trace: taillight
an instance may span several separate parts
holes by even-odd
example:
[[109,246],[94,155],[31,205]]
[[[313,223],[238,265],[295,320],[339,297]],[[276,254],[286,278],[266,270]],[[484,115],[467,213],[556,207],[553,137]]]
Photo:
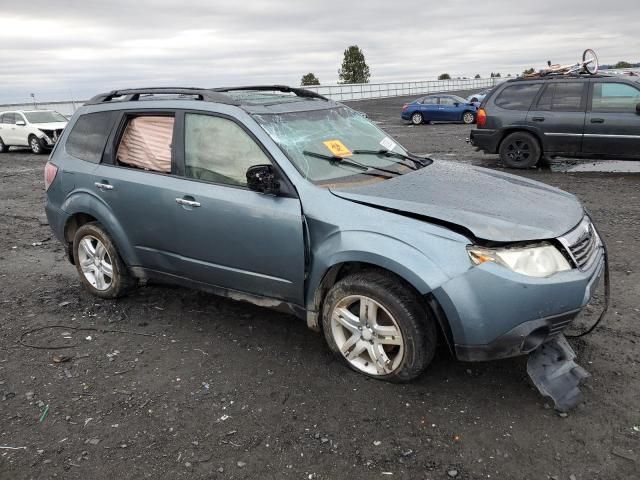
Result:
[[486,111],[482,108],[481,108],[477,111],[476,120],[477,127],[482,128],[486,127],[487,120],[487,116]]
[[46,162],[44,173],[45,190],[46,192],[54,180],[57,174],[58,168],[57,166],[50,162]]
[[408,108],[409,104],[404,104],[402,107],[402,111],[406,110]]

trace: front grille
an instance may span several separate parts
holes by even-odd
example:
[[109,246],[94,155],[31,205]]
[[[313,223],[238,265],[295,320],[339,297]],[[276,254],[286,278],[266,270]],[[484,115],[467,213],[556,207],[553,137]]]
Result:
[[42,132],[46,135],[55,143],[61,135],[63,131],[63,129],[49,130],[44,130],[43,128]]
[[589,218],[585,216],[583,220],[576,228],[559,239],[568,252],[571,259],[576,267],[582,270],[588,268],[595,257],[600,243],[597,235]]

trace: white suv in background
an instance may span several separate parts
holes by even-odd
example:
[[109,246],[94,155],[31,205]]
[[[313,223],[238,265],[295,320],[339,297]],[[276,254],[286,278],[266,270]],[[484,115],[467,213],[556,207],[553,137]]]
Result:
[[38,154],[50,149],[54,146],[68,122],[67,118],[55,111],[49,110],[33,110],[31,111],[10,111],[0,112],[0,153],[6,152],[10,146],[29,146],[34,153]]

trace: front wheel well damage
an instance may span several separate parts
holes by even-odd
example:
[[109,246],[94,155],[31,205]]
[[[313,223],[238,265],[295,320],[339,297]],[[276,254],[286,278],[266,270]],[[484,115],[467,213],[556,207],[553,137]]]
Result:
[[444,340],[452,354],[454,354],[451,330],[445,313],[434,296],[430,293],[424,294],[420,294],[416,288],[408,281],[399,275],[389,270],[376,265],[364,262],[345,262],[333,266],[328,269],[314,293],[313,304],[308,307],[307,314],[307,326],[313,330],[321,331],[321,322],[319,317],[322,311],[324,301],[330,289],[338,282],[342,279],[352,274],[367,271],[374,271],[383,272],[393,277],[407,288],[414,290],[422,300],[423,306],[425,310],[437,323],[439,336]]

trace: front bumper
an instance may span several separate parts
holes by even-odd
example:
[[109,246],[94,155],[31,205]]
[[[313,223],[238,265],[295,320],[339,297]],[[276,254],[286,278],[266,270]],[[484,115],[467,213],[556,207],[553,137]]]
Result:
[[577,269],[556,274],[548,278],[531,278],[516,274],[493,264],[483,264],[448,282],[433,292],[447,318],[451,332],[451,342],[457,358],[464,361],[483,361],[511,357],[530,353],[543,343],[561,333],[580,312],[592,297],[606,268],[604,246],[600,245],[595,259],[588,270],[581,271]]
[[500,131],[489,129],[473,129],[470,133],[469,142],[479,150],[493,154],[497,153],[502,135]]

